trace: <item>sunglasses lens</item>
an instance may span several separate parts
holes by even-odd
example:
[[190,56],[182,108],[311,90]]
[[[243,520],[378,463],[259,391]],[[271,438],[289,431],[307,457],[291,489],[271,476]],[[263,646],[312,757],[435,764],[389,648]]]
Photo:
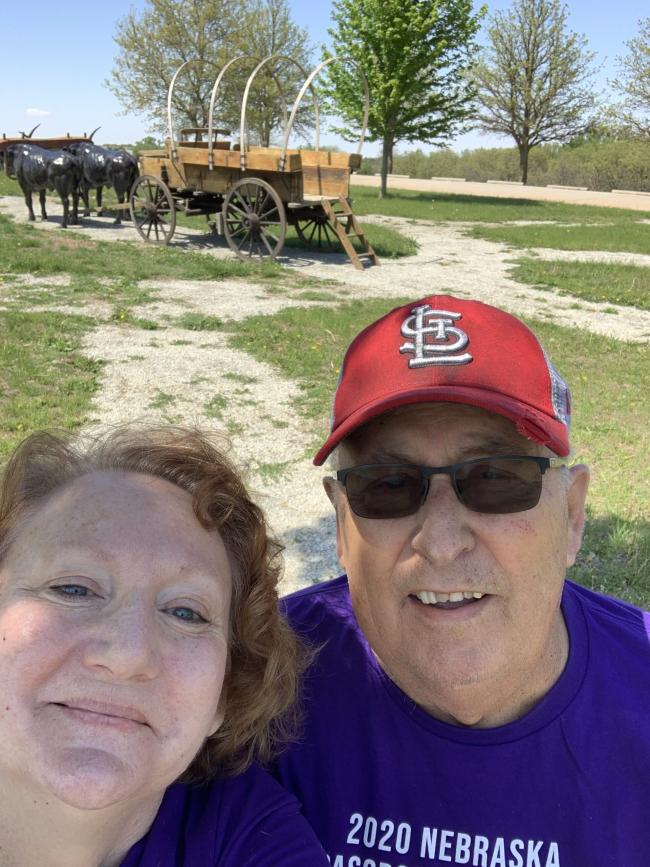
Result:
[[542,473],[539,464],[533,460],[505,458],[491,458],[477,462],[470,462],[459,467],[455,474],[455,484],[461,500],[470,509],[477,512],[492,514],[514,513],[531,509],[539,503],[542,487]]
[[361,517],[378,519],[403,517],[414,513],[419,509],[422,498],[422,477],[417,468],[385,466],[361,468],[348,473],[345,480],[345,487],[349,503],[354,513]]

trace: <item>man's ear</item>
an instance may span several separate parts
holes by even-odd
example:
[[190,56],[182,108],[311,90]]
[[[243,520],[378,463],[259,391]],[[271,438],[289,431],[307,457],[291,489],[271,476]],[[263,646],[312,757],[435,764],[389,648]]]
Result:
[[336,501],[337,487],[337,482],[333,477],[329,476],[328,477],[324,477],[322,481],[324,489],[331,503],[336,511],[337,505]]
[[344,548],[342,536],[343,505],[341,502],[342,492],[341,485],[332,477],[325,477],[323,480],[323,486],[328,497],[334,508],[336,516],[336,550],[339,561],[345,570],[344,555]]
[[572,566],[581,547],[585,520],[585,505],[590,475],[588,467],[582,463],[569,468],[570,478],[567,494],[568,516],[567,561],[567,567]]

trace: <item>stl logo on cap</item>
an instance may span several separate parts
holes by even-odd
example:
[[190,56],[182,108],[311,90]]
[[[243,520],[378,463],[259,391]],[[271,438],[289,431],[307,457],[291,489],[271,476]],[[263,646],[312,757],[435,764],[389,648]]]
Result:
[[405,338],[414,337],[413,341],[402,344],[399,349],[400,354],[413,353],[414,357],[408,360],[408,368],[447,364],[466,364],[474,359],[469,352],[461,353],[469,341],[467,334],[461,329],[455,326],[454,322],[462,318],[462,314],[445,310],[434,310],[428,304],[412,308],[409,315],[402,324],[401,333]]

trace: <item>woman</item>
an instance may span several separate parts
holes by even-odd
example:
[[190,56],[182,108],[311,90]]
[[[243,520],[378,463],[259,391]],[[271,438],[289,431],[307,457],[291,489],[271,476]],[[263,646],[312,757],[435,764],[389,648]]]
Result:
[[0,859],[2,867],[134,867],[138,866],[315,867],[329,863],[294,800],[252,762],[268,760],[288,729],[288,714],[294,698],[301,651],[277,612],[278,545],[269,539],[262,513],[249,499],[242,482],[228,460],[198,432],[172,428],[122,429],[89,443],[37,433],[20,445],[5,468],[0,487]]

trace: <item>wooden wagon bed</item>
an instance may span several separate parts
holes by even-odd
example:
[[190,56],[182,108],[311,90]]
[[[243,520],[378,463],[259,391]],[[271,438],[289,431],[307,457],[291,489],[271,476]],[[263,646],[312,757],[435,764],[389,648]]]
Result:
[[[177,77],[186,64],[179,67],[171,81],[168,97],[168,137],[163,148],[140,153],[140,175],[131,192],[130,209],[137,229],[145,240],[168,244],[174,234],[177,210],[192,215],[205,214],[219,233],[224,234],[229,245],[240,258],[276,257],[283,248],[287,226],[293,226],[306,245],[323,251],[339,249],[339,242],[357,268],[363,268],[362,259],[376,265],[377,258],[352,213],[349,197],[350,175],[361,166],[362,134],[358,153],[343,153],[319,148],[319,111],[312,79],[333,59],[323,62],[307,77],[285,126],[283,147],[260,147],[247,144],[246,107],[252,79],[266,63],[280,56],[272,55],[257,63],[245,87],[240,118],[239,142],[230,142],[230,130],[217,128],[212,122],[215,97],[224,72],[235,61],[248,59],[243,56],[233,59],[222,68],[213,86],[207,127],[184,128],[175,136],[171,114],[173,88]],[[289,137],[299,104],[309,87],[312,91],[316,120],[314,149],[288,148]],[[367,96],[363,130],[366,126],[368,106],[367,85],[363,85]],[[361,243],[362,251],[355,249],[353,239]]]

